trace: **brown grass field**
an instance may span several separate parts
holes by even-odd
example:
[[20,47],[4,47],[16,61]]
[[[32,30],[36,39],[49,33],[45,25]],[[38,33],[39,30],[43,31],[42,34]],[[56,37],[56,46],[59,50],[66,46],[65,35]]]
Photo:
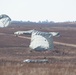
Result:
[[[4,28],[0,28],[0,75],[76,75],[76,31],[76,27],[67,27],[61,26],[61,27],[59,26],[53,27],[45,25],[44,27],[40,25],[24,25],[26,26],[21,26],[17,27],[15,26]],[[54,37],[54,50],[38,52],[39,51],[34,51],[32,50],[31,52],[29,46],[30,40],[26,38],[22,38],[14,36],[13,33],[18,30],[29,30],[31,29],[35,29],[43,31],[56,31],[60,32],[61,36],[59,37]],[[47,63],[23,63],[23,60],[28,59],[28,58],[35,59],[47,58],[50,61]],[[28,36],[22,35],[22,36],[26,37],[30,37]],[[55,43],[55,42],[59,42],[60,43]],[[71,46],[74,45],[75,45],[75,46]],[[71,45],[68,45],[69,44]]]

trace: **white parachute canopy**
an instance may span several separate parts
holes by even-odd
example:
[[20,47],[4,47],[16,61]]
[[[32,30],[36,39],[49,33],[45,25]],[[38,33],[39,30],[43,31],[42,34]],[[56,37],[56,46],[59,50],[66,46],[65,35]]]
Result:
[[12,19],[8,16],[4,14],[3,14],[1,15],[0,16],[0,27],[6,27],[10,24],[11,20]]
[[45,50],[53,50],[54,49],[53,40],[53,36],[60,36],[59,32],[45,32],[34,30],[31,30],[27,31],[18,31],[14,33],[15,35],[26,34],[30,34],[31,36],[31,41],[29,46],[31,49],[40,51]]
[[50,50],[54,49],[53,42],[53,38],[52,34],[50,34],[47,32],[35,31],[35,29],[32,33],[31,38],[31,42],[29,46],[31,49],[40,50],[48,50],[46,49]]

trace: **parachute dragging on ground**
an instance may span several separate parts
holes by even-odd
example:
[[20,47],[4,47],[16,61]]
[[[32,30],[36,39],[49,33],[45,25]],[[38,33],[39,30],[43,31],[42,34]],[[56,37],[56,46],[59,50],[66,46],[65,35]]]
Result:
[[6,27],[10,24],[11,20],[11,19],[8,15],[4,14],[3,14],[1,15],[0,16],[0,27]]
[[18,36],[22,34],[28,35],[27,34],[31,35],[31,41],[29,47],[34,50],[40,51],[45,50],[53,50],[54,49],[53,40],[53,36],[55,36],[59,37],[60,36],[59,32],[45,32],[34,30],[30,30],[26,31],[18,31],[13,33],[17,36]]

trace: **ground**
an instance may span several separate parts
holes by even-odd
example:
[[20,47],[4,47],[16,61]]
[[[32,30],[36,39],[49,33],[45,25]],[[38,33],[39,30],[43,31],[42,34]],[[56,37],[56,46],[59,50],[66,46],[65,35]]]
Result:
[[[14,26],[15,27],[0,28],[0,75],[76,75],[76,40],[75,42],[76,38],[76,28],[74,27],[53,27],[45,25],[44,27],[42,26],[37,25],[33,26],[34,25],[30,26],[27,25],[27,26],[16,27]],[[27,36],[23,35],[20,37],[15,36],[13,33],[18,30],[31,30],[29,29],[34,29],[44,31],[55,31],[60,32],[61,37],[54,37],[54,50],[38,52],[39,51],[34,51],[29,48],[30,39],[27,39],[26,37],[30,38],[32,36]],[[36,59],[47,58],[49,61],[49,63],[23,63],[23,59],[24,60],[29,58],[32,59]],[[25,38],[21,38],[24,37],[25,37]]]

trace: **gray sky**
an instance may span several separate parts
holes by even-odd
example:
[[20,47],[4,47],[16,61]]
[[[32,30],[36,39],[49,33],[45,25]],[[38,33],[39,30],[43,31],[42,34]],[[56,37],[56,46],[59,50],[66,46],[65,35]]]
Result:
[[50,21],[60,22],[69,21],[76,21],[76,0],[0,0],[0,14],[6,14],[11,17],[12,20],[19,20],[26,21],[31,20],[29,21],[34,21],[38,22],[39,20],[42,21],[46,20],[46,19]]

